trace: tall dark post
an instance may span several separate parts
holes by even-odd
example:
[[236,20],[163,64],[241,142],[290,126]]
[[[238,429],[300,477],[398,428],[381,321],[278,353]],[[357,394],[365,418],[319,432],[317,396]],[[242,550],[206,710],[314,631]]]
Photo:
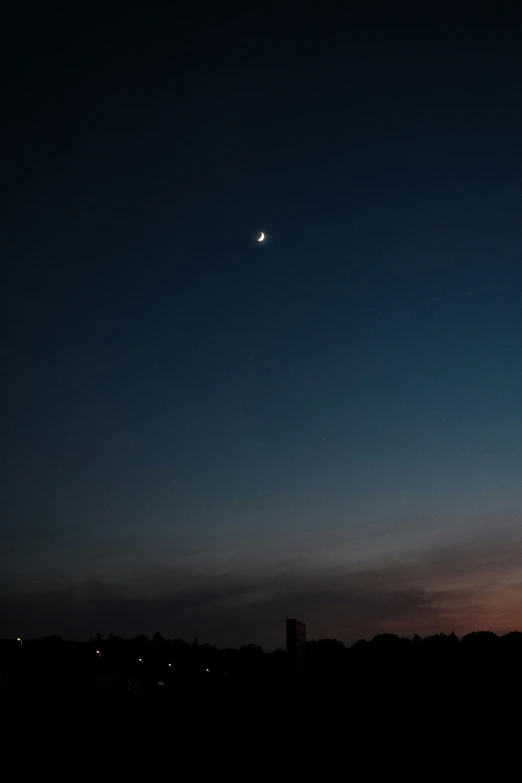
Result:
[[289,670],[295,674],[304,673],[304,667],[306,648],[306,625],[295,619],[287,619],[286,624],[286,647]]
[[295,756],[295,764],[299,766],[301,758],[301,739],[299,727],[298,702],[304,695],[304,684],[306,641],[306,625],[295,619],[286,619],[286,636],[288,699],[288,730],[290,757]]

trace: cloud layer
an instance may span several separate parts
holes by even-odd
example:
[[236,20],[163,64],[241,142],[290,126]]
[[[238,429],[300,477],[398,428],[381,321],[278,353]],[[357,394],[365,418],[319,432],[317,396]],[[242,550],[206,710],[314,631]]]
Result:
[[86,639],[97,632],[130,635],[160,631],[164,636],[204,640],[223,646],[254,642],[270,649],[284,644],[284,619],[294,615],[307,622],[309,639],[332,635],[349,643],[384,631],[407,635],[454,631],[460,635],[476,629],[488,629],[500,633],[522,627],[522,580],[519,569],[522,553],[522,530],[516,523],[498,530],[484,529],[446,546],[370,561],[365,564],[315,568],[290,562],[276,570],[267,566],[245,571],[233,566],[216,574],[201,568],[156,568],[145,574],[115,581],[80,581],[22,591],[5,581],[0,590],[0,625],[4,635],[36,636],[51,633]]

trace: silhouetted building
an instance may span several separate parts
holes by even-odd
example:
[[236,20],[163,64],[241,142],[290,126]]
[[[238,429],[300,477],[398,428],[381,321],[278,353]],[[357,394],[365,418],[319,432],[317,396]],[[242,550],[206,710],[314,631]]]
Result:
[[306,649],[306,624],[302,623],[295,619],[287,619],[286,626],[286,650],[288,654],[295,655],[304,653]]

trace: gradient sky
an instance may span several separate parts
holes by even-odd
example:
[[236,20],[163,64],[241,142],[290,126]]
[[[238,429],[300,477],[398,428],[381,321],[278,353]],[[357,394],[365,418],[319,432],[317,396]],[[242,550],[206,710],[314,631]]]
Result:
[[[293,6],[261,14],[228,6],[176,16],[168,4],[153,4],[119,18],[78,12],[7,17],[5,118],[2,122],[2,300],[0,636],[160,633],[224,645],[251,642],[281,646],[286,615],[307,621],[309,637],[335,636],[349,642],[382,631],[401,633],[522,628],[522,153],[522,15],[504,7],[459,15],[375,7],[320,17]],[[261,229],[269,240],[255,243]]]

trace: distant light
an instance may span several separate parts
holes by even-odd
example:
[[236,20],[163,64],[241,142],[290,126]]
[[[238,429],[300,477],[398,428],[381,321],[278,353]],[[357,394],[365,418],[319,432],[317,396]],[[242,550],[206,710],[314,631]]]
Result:
[[206,668],[206,672],[210,672],[210,669],[208,668]]
[[19,637],[18,636],[16,640],[19,642],[20,642],[23,640]]
[[100,655],[100,650],[96,650],[96,654]]
[[161,681],[159,681],[157,682],[158,686],[165,686],[165,682]]
[[172,668],[172,663],[169,663],[168,666],[170,668]]
[[143,662],[143,659],[141,658],[138,659],[139,662]]

